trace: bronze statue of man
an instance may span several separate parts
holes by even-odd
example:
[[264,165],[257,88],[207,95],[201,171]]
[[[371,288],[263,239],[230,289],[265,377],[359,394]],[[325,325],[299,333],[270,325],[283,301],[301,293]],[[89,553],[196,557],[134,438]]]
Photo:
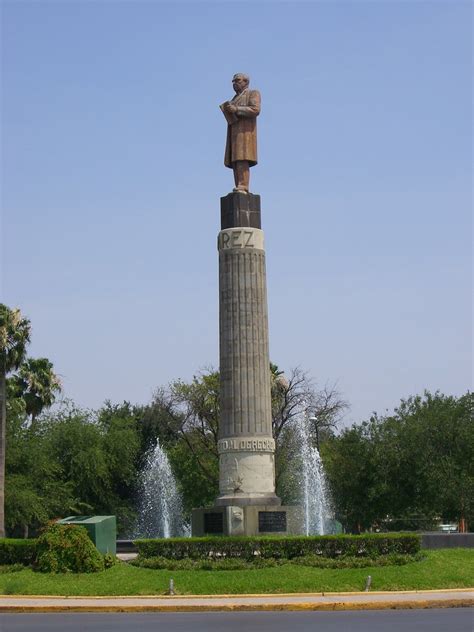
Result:
[[249,90],[249,76],[239,73],[234,75],[232,82],[236,94],[230,101],[226,101],[220,107],[223,112],[228,124],[224,163],[226,167],[233,168],[235,185],[234,191],[249,192],[250,167],[257,165],[257,141],[256,118],[260,112],[261,99],[258,90]]

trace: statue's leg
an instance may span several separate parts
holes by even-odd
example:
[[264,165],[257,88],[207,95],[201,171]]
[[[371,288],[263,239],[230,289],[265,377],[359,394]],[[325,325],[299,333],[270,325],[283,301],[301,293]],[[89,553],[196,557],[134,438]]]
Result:
[[248,161],[237,161],[233,163],[235,189],[233,190],[249,192],[249,185],[250,169]]
[[233,172],[234,178],[235,188],[236,190],[239,184],[239,175],[238,168],[239,162],[234,162],[233,165]]

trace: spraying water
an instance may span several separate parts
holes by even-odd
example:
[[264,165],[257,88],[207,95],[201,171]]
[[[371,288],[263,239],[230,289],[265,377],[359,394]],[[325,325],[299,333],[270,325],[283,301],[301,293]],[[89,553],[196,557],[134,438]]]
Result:
[[300,475],[301,495],[301,501],[304,509],[305,529],[306,535],[322,535],[329,533],[332,511],[325,475],[321,458],[317,448],[311,444],[310,424],[313,418],[309,418],[307,414],[300,414],[296,426],[301,463]]
[[139,504],[138,519],[134,537],[143,537],[152,538],[161,537],[165,538],[189,535],[189,527],[183,521],[182,500],[167,456],[158,440],[155,449],[148,457],[141,475],[141,496]]

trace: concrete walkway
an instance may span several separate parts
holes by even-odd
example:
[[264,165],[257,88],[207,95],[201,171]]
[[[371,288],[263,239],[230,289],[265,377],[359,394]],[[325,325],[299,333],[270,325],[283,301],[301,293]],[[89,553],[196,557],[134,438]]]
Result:
[[460,607],[474,606],[474,589],[454,589],[452,590],[357,593],[306,593],[302,594],[266,595],[175,596],[107,597],[61,597],[39,596],[0,596],[0,612],[125,612],[169,611],[171,612],[208,611],[331,610],[393,609]]

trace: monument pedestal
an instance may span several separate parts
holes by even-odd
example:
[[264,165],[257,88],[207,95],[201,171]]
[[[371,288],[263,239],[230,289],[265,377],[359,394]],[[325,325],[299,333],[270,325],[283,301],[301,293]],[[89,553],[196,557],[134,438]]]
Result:
[[194,509],[192,513],[192,536],[218,535],[237,536],[244,535],[248,536],[269,535],[303,535],[304,512],[301,506],[250,505],[242,506],[228,505],[201,509]]

